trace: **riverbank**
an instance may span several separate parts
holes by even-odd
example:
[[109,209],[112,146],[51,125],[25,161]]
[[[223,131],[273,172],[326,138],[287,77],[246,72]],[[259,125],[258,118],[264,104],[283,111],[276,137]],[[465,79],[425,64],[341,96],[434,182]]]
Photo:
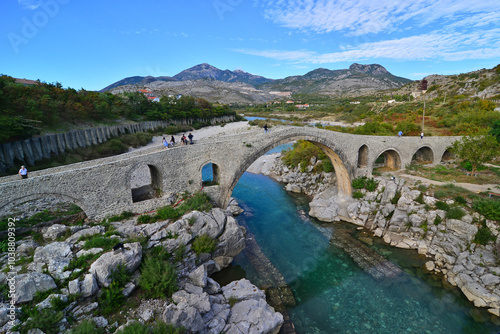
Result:
[[[490,233],[496,240],[500,230],[500,222],[488,219],[470,209],[471,202],[459,205],[457,198],[436,198],[433,189],[427,186],[437,181],[425,182],[419,179],[404,179],[404,174],[399,174],[394,178],[388,175],[374,178],[379,183],[374,191],[360,190],[362,198],[353,200],[349,203],[339,203],[340,199],[335,197],[335,187],[324,188],[325,179],[329,178],[334,185],[335,179],[329,173],[313,174],[300,172],[297,168],[292,170],[282,164],[278,155],[261,157],[250,170],[255,173],[262,172],[284,183],[287,191],[307,194],[312,197],[310,215],[327,222],[339,221],[341,215],[347,215],[349,221],[363,228],[374,236],[381,238],[388,244],[395,247],[407,249],[414,249],[429,259],[423,268],[428,272],[433,272],[440,275],[450,284],[458,287],[475,306],[487,309],[494,323],[500,323],[500,263],[498,245],[491,241],[481,244],[478,240],[478,233]],[[491,185],[471,185],[470,189],[475,192],[488,190]],[[456,217],[449,213],[449,208],[456,208],[453,212],[460,212]],[[347,212],[342,211],[347,205]]]

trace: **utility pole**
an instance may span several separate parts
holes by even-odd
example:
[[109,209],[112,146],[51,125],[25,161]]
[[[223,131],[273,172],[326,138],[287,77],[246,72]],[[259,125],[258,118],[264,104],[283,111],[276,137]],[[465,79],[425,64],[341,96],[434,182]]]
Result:
[[426,105],[425,94],[424,97],[424,104],[423,111],[422,126],[422,132],[424,132],[424,125],[425,113],[425,109]]
[[444,100],[444,105],[446,102],[446,91],[445,93]]

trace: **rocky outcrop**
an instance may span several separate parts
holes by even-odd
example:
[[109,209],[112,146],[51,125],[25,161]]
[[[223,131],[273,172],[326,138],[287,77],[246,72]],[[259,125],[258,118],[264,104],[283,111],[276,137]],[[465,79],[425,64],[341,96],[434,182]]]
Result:
[[36,293],[56,289],[57,287],[52,277],[46,274],[40,273],[29,273],[27,274],[21,274],[15,276],[16,298],[17,303],[23,303],[31,301]]
[[136,243],[124,244],[123,248],[115,251],[108,252],[100,256],[91,266],[89,272],[94,275],[100,286],[108,287],[111,282],[110,277],[111,273],[120,265],[123,265],[128,272],[133,273],[140,265],[142,257],[142,246],[137,241]]
[[[241,319],[235,315],[231,318],[231,305],[224,295],[219,284],[209,277],[213,273],[228,265],[232,260],[245,246],[245,229],[239,226],[230,212],[216,208],[208,212],[193,211],[176,221],[167,220],[148,224],[139,224],[136,218],[114,223],[107,229],[118,235],[108,236],[124,240],[131,237],[147,238],[144,244],[149,248],[164,246],[172,255],[180,249],[184,251],[182,259],[176,266],[179,289],[172,297],[172,302],[149,300],[144,300],[138,311],[131,309],[125,312],[126,322],[139,320],[146,321],[162,318],[178,326],[183,326],[194,333],[221,333],[226,328],[242,328]],[[15,276],[18,303],[30,302],[38,292],[54,290],[54,294],[39,304],[39,308],[51,307],[51,299],[58,298],[63,301],[77,299],[64,309],[65,316],[70,316],[78,320],[86,318],[92,319],[96,325],[106,329],[117,328],[118,324],[109,324],[107,318],[100,316],[92,316],[95,311],[99,312],[100,297],[94,302],[96,296],[101,296],[111,284],[111,274],[121,263],[133,276],[120,292],[127,298],[139,286],[140,278],[139,268],[144,250],[139,242],[125,243],[123,249],[106,251],[90,264],[86,264],[88,270],[67,265],[73,260],[77,262],[82,256],[97,255],[103,252],[102,248],[83,249],[86,240],[104,232],[104,225],[78,227],[61,225],[45,229],[46,240],[50,243],[40,246],[31,240],[23,240],[23,244],[29,245],[25,251],[29,253],[34,248],[33,262],[16,268],[33,272]],[[279,317],[266,303],[264,294],[261,290],[258,304],[252,304],[241,311],[253,314],[251,324],[257,328],[269,328],[269,333],[274,332],[274,328],[279,328],[276,321]],[[200,235],[206,235],[217,241],[215,251],[197,255],[193,250],[192,242]],[[72,327],[64,318],[58,329],[62,332]],[[0,332],[10,333],[11,324],[6,323],[0,328]],[[65,241],[50,242],[53,238],[60,239],[66,237]],[[66,286],[59,290],[55,280]],[[0,306],[0,316],[8,311]],[[67,237],[67,231],[75,231],[73,235]],[[241,211],[236,208],[238,202],[233,202],[234,210]],[[0,283],[6,279],[5,275],[0,276]],[[241,301],[249,299],[242,293]],[[243,333],[256,332],[252,330]]]
[[[387,243],[395,247],[415,250],[431,259],[425,265],[426,270],[443,274],[449,283],[460,288],[464,294],[475,306],[488,308],[489,312],[498,316],[500,312],[500,260],[494,244],[483,246],[472,242],[478,230],[477,222],[485,220],[491,231],[494,235],[498,235],[500,225],[496,222],[487,220],[476,213],[470,214],[463,208],[465,215],[460,219],[448,219],[445,211],[433,208],[437,200],[429,194],[424,194],[419,191],[406,186],[404,180],[394,179],[376,178],[380,185],[373,193],[363,190],[364,198],[349,205],[348,210],[349,218],[356,224],[372,231],[374,235],[382,238]],[[322,220],[332,221],[336,218],[329,216],[335,213],[330,207],[335,204],[330,204],[323,207],[313,206],[310,214]],[[454,200],[447,200],[447,205],[453,205]],[[400,194],[399,200],[395,195]],[[397,204],[392,203],[396,198]]]

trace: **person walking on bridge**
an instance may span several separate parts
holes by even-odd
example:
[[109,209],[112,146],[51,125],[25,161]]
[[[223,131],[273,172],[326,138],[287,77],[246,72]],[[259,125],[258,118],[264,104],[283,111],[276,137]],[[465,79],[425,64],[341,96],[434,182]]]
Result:
[[267,132],[268,134],[268,127],[267,123],[266,123],[263,128],[264,128],[266,134]]
[[194,137],[192,133],[189,133],[188,137],[191,145],[193,144],[193,137]]
[[173,148],[175,144],[175,139],[173,135],[171,137],[170,143]]

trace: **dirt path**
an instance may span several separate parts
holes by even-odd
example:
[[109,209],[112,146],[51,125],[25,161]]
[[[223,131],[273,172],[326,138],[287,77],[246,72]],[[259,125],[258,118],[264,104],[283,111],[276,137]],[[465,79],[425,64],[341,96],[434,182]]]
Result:
[[[452,183],[457,186],[468,190],[475,193],[494,191],[498,192],[498,184],[483,184],[483,185],[467,183]],[[405,174],[404,171],[401,171],[393,173],[397,177],[413,181],[417,181],[425,185],[443,185],[451,183],[449,182],[443,182],[432,180],[425,178],[417,176]]]

